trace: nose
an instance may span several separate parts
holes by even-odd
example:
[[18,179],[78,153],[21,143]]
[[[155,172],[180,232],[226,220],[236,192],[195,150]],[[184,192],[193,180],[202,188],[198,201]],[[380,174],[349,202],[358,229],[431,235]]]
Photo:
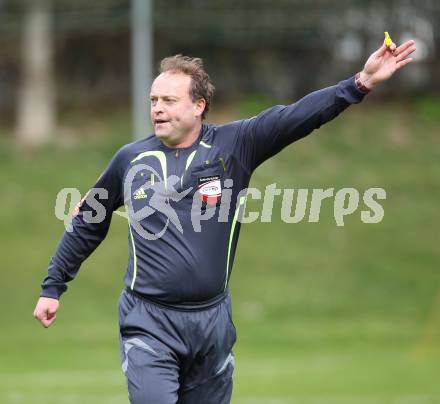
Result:
[[159,100],[156,101],[151,103],[151,111],[154,113],[152,114],[157,114],[162,112],[164,111],[163,104],[163,103]]

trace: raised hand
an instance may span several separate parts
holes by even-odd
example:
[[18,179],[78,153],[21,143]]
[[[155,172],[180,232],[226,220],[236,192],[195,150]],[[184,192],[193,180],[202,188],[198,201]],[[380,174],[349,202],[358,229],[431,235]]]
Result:
[[368,89],[372,89],[382,82],[390,78],[395,72],[413,61],[413,59],[409,57],[416,49],[415,42],[414,40],[410,40],[397,47],[393,42],[389,47],[384,44],[370,56],[365,64],[363,69],[360,73],[360,80]]

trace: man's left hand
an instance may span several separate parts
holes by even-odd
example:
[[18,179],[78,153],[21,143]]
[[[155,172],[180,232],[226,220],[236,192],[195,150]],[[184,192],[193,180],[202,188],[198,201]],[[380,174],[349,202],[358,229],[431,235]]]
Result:
[[395,43],[393,43],[388,47],[384,44],[369,57],[363,69],[360,73],[360,79],[363,85],[367,87],[370,91],[380,83],[390,78],[395,72],[413,61],[413,59],[408,57],[411,54],[416,50],[415,42],[414,40],[410,40],[397,47]]

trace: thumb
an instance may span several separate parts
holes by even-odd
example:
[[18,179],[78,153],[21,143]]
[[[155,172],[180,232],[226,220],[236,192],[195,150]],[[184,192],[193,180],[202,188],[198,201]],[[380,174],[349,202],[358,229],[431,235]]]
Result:
[[379,56],[383,56],[385,53],[387,49],[387,46],[385,44],[381,44],[383,45],[377,50],[376,55]]
[[47,313],[47,315],[43,318],[40,320],[42,324],[45,328],[48,328],[56,319],[56,313]]
[[56,310],[53,310],[55,309],[49,307],[49,308],[42,312],[40,317],[40,321],[44,327],[48,328],[55,320],[56,318]]
[[48,318],[50,318],[54,316],[55,314],[56,316],[57,311],[57,307],[53,306],[49,306],[48,308],[47,306],[46,313]]

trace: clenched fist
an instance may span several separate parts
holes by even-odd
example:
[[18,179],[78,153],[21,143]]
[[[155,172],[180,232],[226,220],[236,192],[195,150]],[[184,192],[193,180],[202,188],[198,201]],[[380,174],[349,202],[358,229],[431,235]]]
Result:
[[33,314],[36,319],[39,320],[44,327],[47,328],[52,325],[56,318],[56,314],[59,306],[59,301],[56,299],[45,297],[40,297],[38,301]]

